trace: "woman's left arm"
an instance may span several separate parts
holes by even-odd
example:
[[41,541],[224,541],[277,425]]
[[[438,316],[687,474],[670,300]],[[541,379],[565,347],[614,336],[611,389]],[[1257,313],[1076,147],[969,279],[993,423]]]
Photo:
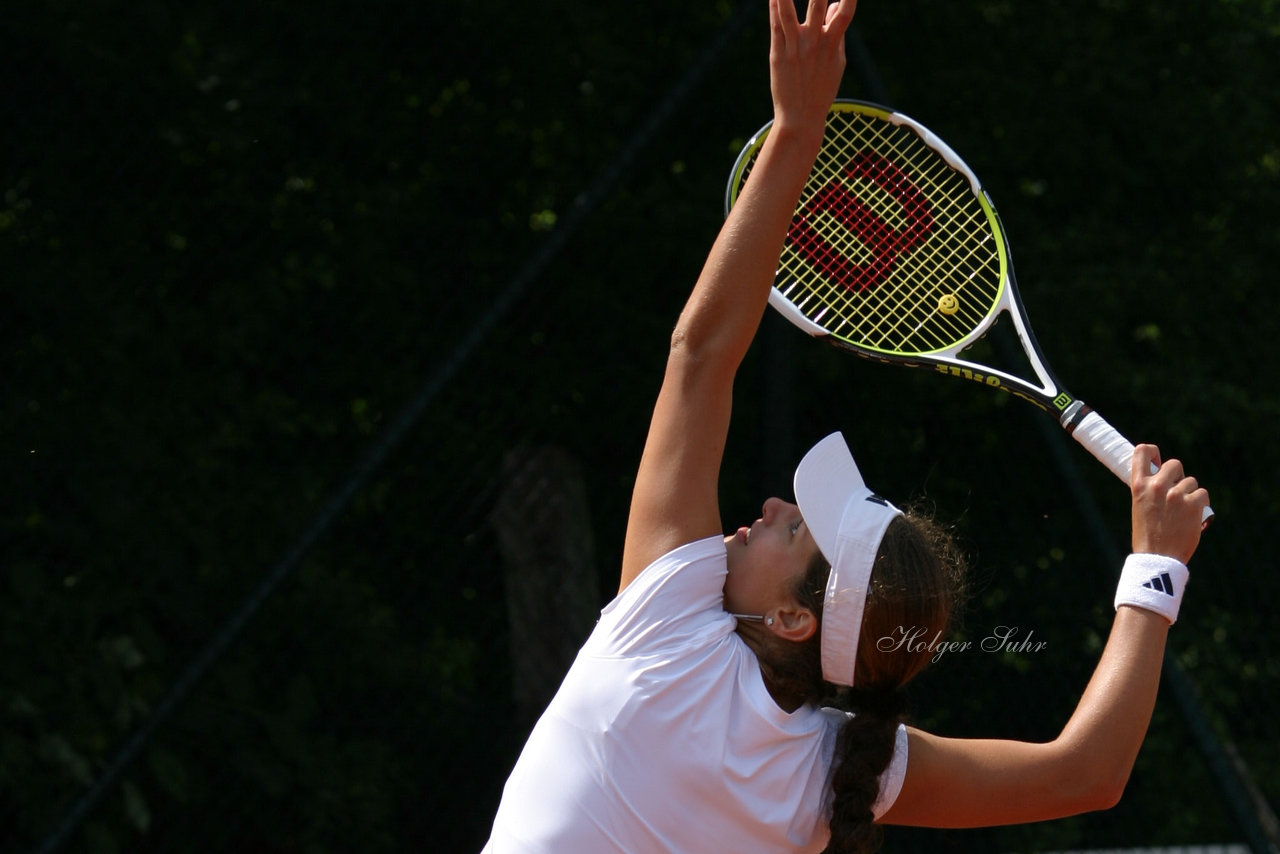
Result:
[[[910,730],[906,778],[897,800],[881,819],[884,823],[939,827],[971,827],[1041,821],[1114,806],[1122,794],[1147,731],[1155,704],[1171,617],[1129,604],[1119,604],[1108,639],[1090,682],[1058,738],[1046,743],[945,738]],[[1134,555],[1162,555],[1186,564],[1198,546],[1208,494],[1174,459],[1162,464],[1153,475],[1149,469],[1160,462],[1158,448],[1140,444],[1135,450],[1131,471],[1133,546]]]
[[1119,607],[1104,653],[1076,710],[1060,736],[1047,744],[1007,740],[946,738],[909,728],[908,767],[903,787],[895,803],[880,820],[887,824],[954,828],[992,826],[1048,820],[1113,807],[1122,794],[1153,711],[1169,624],[1162,616],[1129,606]]

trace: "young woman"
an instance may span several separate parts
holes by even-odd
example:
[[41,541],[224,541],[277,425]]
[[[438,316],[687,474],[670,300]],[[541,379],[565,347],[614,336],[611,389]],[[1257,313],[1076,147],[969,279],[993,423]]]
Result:
[[[813,162],[844,67],[843,38],[857,3],[810,0],[803,23],[789,0],[769,0],[774,123],[747,186],[724,225],[672,336],[668,362],[637,476],[625,539],[620,588],[535,728],[507,783],[485,852],[862,852],[875,848],[877,823],[962,827],[1042,820],[1111,806],[1123,789],[1153,709],[1167,630],[1175,616],[1208,497],[1174,460],[1161,464],[1154,446],[1138,446],[1133,467],[1133,549],[1117,592],[1115,623],[1094,676],[1059,738],[1044,744],[940,737],[900,725],[902,686],[924,667],[931,653],[879,641],[911,628],[944,633],[959,596],[961,574],[955,550],[930,522],[900,511],[867,488],[841,436],[831,435],[807,453],[795,472],[796,504],[769,498],[755,523],[723,538],[716,487],[730,419],[733,379],[759,324],[792,212]],[[838,686],[845,686],[852,714],[820,706]]]

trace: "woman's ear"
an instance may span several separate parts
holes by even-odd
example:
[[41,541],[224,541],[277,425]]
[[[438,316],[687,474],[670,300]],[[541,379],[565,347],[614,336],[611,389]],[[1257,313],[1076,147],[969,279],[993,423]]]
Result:
[[812,637],[818,627],[818,620],[810,610],[797,604],[776,609],[766,616],[765,623],[766,628],[780,638],[796,643],[803,642]]

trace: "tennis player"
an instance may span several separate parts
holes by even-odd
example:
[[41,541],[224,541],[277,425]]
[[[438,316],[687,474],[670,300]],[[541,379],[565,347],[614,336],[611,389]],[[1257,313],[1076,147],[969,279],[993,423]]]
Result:
[[[843,39],[857,3],[810,0],[803,23],[790,0],[769,0],[774,124],[744,192],[727,219],[673,333],[667,366],[638,471],[625,539],[620,586],[535,729],[508,779],[487,846],[487,854],[646,854],[650,852],[862,852],[876,849],[879,824],[966,827],[1044,820],[1112,806],[1120,796],[1150,721],[1168,628],[1175,619],[1209,495],[1150,444],[1136,447],[1132,478],[1132,552],[1120,576],[1114,625],[1092,679],[1059,737],[1047,743],[944,738],[900,725],[903,687],[933,655],[919,645],[878,642],[904,630],[944,633],[960,595],[961,571],[954,548],[932,523],[896,508],[866,486],[841,435],[830,435],[806,454],[795,471],[795,504],[771,497],[754,523],[723,537],[716,486],[729,424],[733,379],[761,319],[790,218],[814,160],[845,63]],[[843,685],[852,713],[821,706]]]

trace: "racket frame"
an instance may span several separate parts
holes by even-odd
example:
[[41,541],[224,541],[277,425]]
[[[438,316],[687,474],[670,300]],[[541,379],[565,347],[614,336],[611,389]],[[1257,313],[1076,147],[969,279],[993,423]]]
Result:
[[[1056,417],[1060,425],[1124,482],[1128,484],[1134,445],[1087,405],[1070,394],[1052,372],[1032,330],[1013,271],[1011,248],[993,201],[973,170],[947,143],[919,122],[882,104],[852,99],[837,99],[831,111],[855,111],[910,130],[966,181],[983,211],[996,242],[1000,272],[999,292],[984,316],[961,339],[934,350],[907,354],[860,344],[841,338],[809,317],[774,283],[768,303],[791,323],[814,338],[818,338],[871,361],[917,368],[930,367],[942,374],[978,382],[1020,397]],[[961,354],[988,333],[1003,311],[1009,314],[1027,360],[1040,385],[1002,369],[965,359]],[[769,121],[747,141],[735,161],[725,193],[726,216],[745,184],[747,171],[773,125]],[[1213,513],[1206,507],[1206,523]]]

